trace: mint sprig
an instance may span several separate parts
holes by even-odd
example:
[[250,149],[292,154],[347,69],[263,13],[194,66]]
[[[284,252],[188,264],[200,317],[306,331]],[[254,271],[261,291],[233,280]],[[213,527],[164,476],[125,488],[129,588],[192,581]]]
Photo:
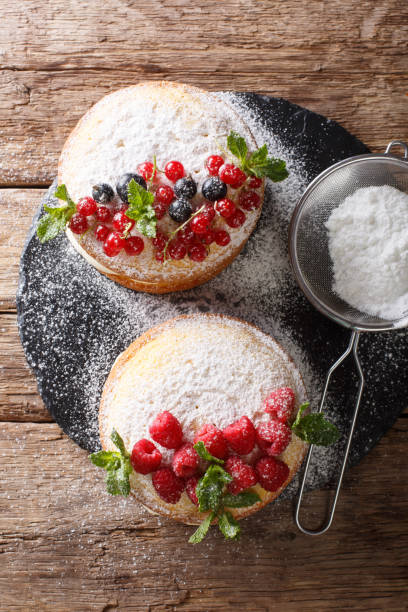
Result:
[[287,170],[285,161],[272,157],[268,157],[268,152],[267,145],[265,144],[248,156],[248,147],[244,138],[234,131],[231,131],[227,138],[227,145],[228,149],[237,159],[241,170],[247,174],[261,178],[268,177],[274,182],[279,182],[287,178],[289,174]]
[[207,533],[212,522],[218,517],[218,527],[227,539],[238,539],[240,532],[240,527],[238,522],[234,518],[231,513],[225,510],[226,507],[235,508],[251,506],[260,501],[260,497],[254,492],[250,491],[244,491],[237,495],[232,495],[226,491],[226,487],[233,479],[231,475],[221,466],[225,462],[217,458],[210,454],[201,440],[193,446],[201,458],[211,462],[205,473],[200,479],[196,487],[196,493],[199,504],[199,512],[210,512],[188,541],[194,544],[201,542]]
[[292,431],[301,439],[311,444],[322,446],[328,446],[335,443],[340,438],[340,432],[336,426],[325,418],[322,413],[313,413],[303,416],[304,411],[308,409],[310,402],[306,402],[300,406],[300,407],[295,420],[291,427]]
[[42,216],[37,225],[37,235],[41,243],[44,243],[54,238],[60,233],[65,230],[67,224],[76,210],[76,205],[70,197],[65,184],[63,184],[58,186],[54,194],[55,197],[66,202],[65,204],[55,207],[44,206],[46,214]]
[[153,238],[156,237],[156,231],[157,219],[153,205],[154,199],[154,194],[144,189],[133,179],[129,182],[128,189],[128,198],[129,206],[126,212],[126,216],[136,221],[136,226],[140,233],[149,238]]
[[112,451],[100,451],[89,455],[89,458],[93,464],[106,470],[107,472],[106,479],[107,491],[112,495],[119,495],[128,496],[130,492],[130,486],[129,477],[133,470],[130,460],[130,455],[126,450],[123,440],[114,428],[111,434],[111,439],[120,452]]

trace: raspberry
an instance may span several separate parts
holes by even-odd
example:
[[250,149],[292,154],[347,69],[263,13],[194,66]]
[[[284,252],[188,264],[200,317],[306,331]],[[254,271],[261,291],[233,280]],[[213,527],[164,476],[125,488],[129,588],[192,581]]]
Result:
[[242,171],[237,167],[232,164],[226,163],[219,168],[218,177],[225,183],[232,186],[236,184],[242,177]]
[[124,245],[124,249],[127,254],[131,256],[136,256],[140,254],[144,249],[144,243],[143,239],[137,236],[129,236],[125,241]]
[[255,177],[252,177],[249,183],[249,187],[252,189],[257,189],[261,187],[262,183],[262,179],[254,176]]
[[153,473],[152,479],[152,483],[158,495],[166,502],[170,504],[176,504],[179,500],[184,489],[184,481],[177,477],[170,468],[162,468]]
[[173,189],[170,186],[166,185],[163,185],[159,186],[155,193],[156,200],[162,204],[169,205],[175,197]]
[[219,230],[215,232],[215,241],[217,245],[222,246],[226,246],[231,241],[230,236],[228,232],[224,230]]
[[197,214],[190,222],[189,225],[191,230],[196,234],[204,234],[208,231],[209,227],[209,221],[206,215],[202,213]]
[[232,228],[237,228],[241,226],[242,226],[246,219],[246,217],[242,210],[238,209],[237,209],[235,213],[230,217],[226,218],[226,223]]
[[120,233],[116,232],[110,232],[105,240],[103,245],[103,249],[106,255],[110,257],[114,257],[114,256],[118,255],[124,246],[125,241],[122,237]]
[[97,202],[93,198],[89,197],[84,197],[79,200],[76,207],[78,213],[86,217],[95,214],[97,207]]
[[292,433],[290,428],[286,424],[272,418],[269,422],[262,423],[257,427],[256,432],[257,442],[261,449],[265,451],[270,456],[276,456],[281,454],[287,447],[291,439]]
[[207,251],[206,247],[202,244],[193,244],[189,249],[188,254],[191,260],[198,262],[202,262],[207,256]]
[[263,406],[264,411],[270,414],[278,420],[284,423],[286,423],[291,416],[295,407],[295,395],[293,390],[288,387],[282,387],[270,393],[264,401]]
[[183,177],[185,173],[183,165],[179,162],[174,160],[168,162],[165,166],[164,172],[167,178],[174,183],[179,179]]
[[249,465],[243,462],[242,459],[236,456],[231,456],[226,461],[224,467],[227,472],[235,479],[228,485],[229,492],[235,495],[256,484],[258,479],[255,470]]
[[277,491],[287,479],[289,475],[289,468],[283,461],[270,457],[264,457],[259,459],[255,466],[256,473],[257,473],[260,485],[267,491]]
[[210,229],[209,231],[201,236],[201,239],[204,244],[209,245],[213,243],[215,239],[215,233],[214,231]]
[[239,203],[242,208],[248,211],[258,208],[260,204],[260,198],[258,194],[253,191],[242,191],[239,197]]
[[164,203],[156,202],[153,206],[157,220],[161,220],[163,218],[167,211],[167,207]]
[[244,172],[238,168],[235,174],[237,178],[237,180],[230,186],[234,189],[237,189],[241,187],[245,182],[247,177],[246,176]]
[[249,453],[254,449],[256,434],[254,425],[247,416],[243,416],[238,420],[228,426],[223,430],[223,434],[228,444],[234,452],[240,455],[245,455]]
[[186,443],[177,450],[173,456],[172,465],[174,473],[179,477],[183,478],[187,478],[195,474],[199,464],[199,457],[192,444],[190,443]]
[[187,252],[187,251],[186,247],[182,244],[175,240],[174,240],[169,243],[168,249],[168,253],[171,259],[177,260],[181,260],[182,259],[186,256]]
[[178,239],[180,243],[186,246],[190,246],[194,244],[195,240],[195,235],[194,233],[189,226],[190,225],[187,225],[181,229],[178,233]]
[[220,459],[224,458],[227,452],[227,445],[223,435],[222,431],[211,424],[206,424],[197,432],[194,438],[194,445],[199,441],[203,442],[208,452],[212,455]]
[[135,471],[142,474],[147,474],[153,472],[159,468],[162,458],[162,456],[160,452],[150,440],[145,439],[141,439],[134,445],[131,456],[131,463]]
[[198,477],[194,476],[193,476],[187,480],[186,485],[186,492],[192,503],[198,506],[199,504],[196,492],[196,487],[198,483],[199,479]]
[[95,236],[98,241],[104,242],[108,235],[110,231],[108,227],[102,224],[98,224],[95,230]]
[[69,222],[69,227],[71,231],[75,234],[83,234],[88,228],[88,223],[86,218],[78,212],[73,214]]
[[234,214],[236,210],[236,207],[233,201],[227,198],[222,198],[224,199],[218,200],[215,204],[215,209],[222,217],[227,218]]
[[156,232],[156,237],[152,239],[152,243],[155,248],[160,251],[163,251],[165,247],[167,240],[167,236],[160,232]]
[[205,163],[205,167],[206,167],[210,175],[215,176],[217,176],[220,168],[224,163],[224,161],[222,157],[218,155],[212,155],[207,158],[207,159]]
[[135,221],[126,216],[124,209],[115,213],[113,217],[112,223],[114,228],[119,232],[124,232],[127,227],[129,231],[135,225]]
[[157,416],[149,428],[150,435],[154,440],[162,446],[168,449],[177,449],[182,445],[183,433],[179,422],[169,411],[164,411]]
[[139,175],[140,175],[147,181],[152,180],[150,179],[155,179],[157,174],[157,170],[154,170],[154,163],[146,161],[141,164],[137,167],[137,171]]
[[105,223],[109,221],[111,217],[111,213],[109,208],[105,206],[99,206],[96,211],[96,216],[97,220]]

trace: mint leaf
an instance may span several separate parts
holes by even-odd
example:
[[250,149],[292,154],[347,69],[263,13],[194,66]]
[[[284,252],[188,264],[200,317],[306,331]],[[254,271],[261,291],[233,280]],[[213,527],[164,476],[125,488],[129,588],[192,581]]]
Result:
[[241,531],[238,521],[233,517],[231,513],[227,512],[223,512],[218,518],[218,525],[220,530],[223,534],[226,539],[238,539]]
[[203,441],[198,441],[194,446],[194,448],[199,456],[203,459],[207,461],[222,465],[224,464],[224,461],[215,457],[208,452],[205,446]]
[[253,175],[257,176],[259,178],[268,177],[274,182],[279,182],[287,178],[288,174],[285,161],[273,158],[268,158],[265,152],[267,153],[266,144],[261,149],[255,151],[247,161],[245,165],[246,171]]
[[112,451],[99,451],[88,456],[93,464],[107,470],[106,483],[108,493],[115,495],[121,495],[128,496],[130,492],[130,486],[129,477],[133,469],[130,460],[130,455],[126,450],[123,440],[117,431],[113,429],[110,438],[120,452]]
[[60,233],[65,230],[67,224],[76,210],[76,205],[70,197],[65,184],[58,186],[54,194],[57,198],[66,202],[66,204],[54,207],[44,206],[46,213],[39,221],[37,227],[37,235],[41,243],[44,243],[54,238]]
[[258,494],[254,492],[249,491],[245,491],[235,495],[229,494],[225,494],[223,498],[223,505],[229,507],[233,508],[246,507],[251,506],[261,500]]
[[207,533],[210,527],[211,523],[214,519],[216,515],[214,512],[211,512],[203,521],[197,529],[192,535],[189,539],[189,543],[195,544],[199,543],[203,540]]
[[112,469],[114,470],[108,470],[106,477],[106,482],[107,492],[112,495],[120,495],[121,493],[117,478],[117,474],[116,470]]
[[322,446],[328,446],[335,443],[340,438],[340,433],[337,427],[325,418],[322,413],[314,413],[302,416],[303,413],[309,405],[309,403],[305,403],[300,407],[296,418],[291,428],[296,435],[303,440],[311,444]]
[[268,152],[266,143],[264,145],[257,150],[251,154],[248,160],[248,166],[256,166],[259,164],[265,163],[267,159]]
[[119,467],[120,463],[120,459],[118,456],[118,454],[111,451],[101,451],[93,453],[89,456],[92,463],[98,467],[106,469],[110,469],[114,468]]
[[66,201],[70,208],[76,208],[75,204],[69,195],[65,184],[60,184],[62,185],[59,185],[54,193],[55,197],[61,200]]
[[247,150],[247,145],[245,139],[236,132],[231,131],[227,138],[227,146],[230,152],[239,159],[242,164],[245,160],[247,155],[248,148]]
[[129,457],[129,453],[127,453],[123,440],[119,434],[116,430],[117,429],[113,429],[110,437],[112,441],[119,450],[121,454],[125,457]]
[[145,236],[152,238],[156,236],[156,228],[157,218],[153,206],[154,198],[154,194],[145,190],[133,179],[129,182],[128,189],[128,196],[129,206],[126,212],[126,215],[137,222],[137,228]]
[[131,473],[132,469],[129,458],[121,457],[120,467],[115,471],[117,484],[120,494],[124,496],[128,496],[130,492],[130,487],[129,476]]
[[199,481],[196,488],[196,492],[199,503],[199,511],[204,512],[210,510],[217,511],[220,505],[224,487],[224,485],[232,481],[234,479],[219,465],[211,464],[204,475]]

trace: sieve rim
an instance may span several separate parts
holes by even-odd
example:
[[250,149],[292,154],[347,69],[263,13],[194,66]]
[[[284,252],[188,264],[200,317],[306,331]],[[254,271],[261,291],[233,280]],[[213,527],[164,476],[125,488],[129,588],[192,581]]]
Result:
[[368,153],[350,157],[335,163],[324,170],[309,183],[299,200],[294,210],[290,221],[288,238],[289,246],[289,255],[292,268],[296,280],[301,290],[312,305],[322,314],[348,329],[360,332],[375,332],[388,331],[406,327],[408,323],[406,315],[398,319],[391,320],[384,320],[383,324],[379,318],[377,323],[372,323],[365,325],[353,323],[347,318],[333,309],[317,297],[306,282],[299,263],[297,253],[297,235],[302,211],[310,195],[319,184],[331,174],[348,165],[352,165],[356,163],[367,161],[367,162],[381,160],[389,162],[394,162],[406,171],[408,171],[408,159],[397,156],[390,153]]

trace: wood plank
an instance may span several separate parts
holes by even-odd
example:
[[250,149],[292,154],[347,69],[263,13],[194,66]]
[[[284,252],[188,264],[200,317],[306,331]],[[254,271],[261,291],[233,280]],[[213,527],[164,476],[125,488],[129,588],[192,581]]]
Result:
[[[79,449],[52,424],[0,424],[1,469],[5,494],[0,499],[0,550],[2,557],[0,568],[1,610],[133,610],[184,610],[194,612],[207,610],[292,611],[375,610],[404,611],[408,600],[406,551],[408,544],[407,531],[402,529],[408,510],[408,489],[405,484],[407,420],[401,419],[370,455],[347,475],[333,526],[326,536],[312,538],[299,534],[293,522],[291,502],[276,503],[243,523],[244,535],[239,543],[225,543],[215,531],[197,548],[186,543],[192,528],[150,515],[133,501],[109,497],[105,494],[102,473],[88,463],[85,452]],[[327,491],[320,491],[306,496],[305,517],[310,525],[316,525],[327,501]]]
[[154,0],[146,5],[112,2],[102,8],[99,2],[92,3],[55,1],[51,11],[48,4],[26,0],[23,12],[17,5],[4,3],[0,10],[3,25],[0,35],[0,129],[3,153],[0,163],[0,185],[47,185],[53,180],[60,150],[69,131],[89,106],[107,92],[146,79],[165,79],[185,81],[210,89],[232,89],[256,91],[284,97],[338,120],[375,150],[381,150],[390,138],[408,138],[406,119],[408,81],[407,28],[408,7],[395,0],[385,2],[350,0],[346,11],[341,0],[325,3],[315,0],[305,3],[299,0],[259,2],[251,0],[244,5],[236,0],[221,3],[211,0],[206,3],[205,9],[173,0]]

